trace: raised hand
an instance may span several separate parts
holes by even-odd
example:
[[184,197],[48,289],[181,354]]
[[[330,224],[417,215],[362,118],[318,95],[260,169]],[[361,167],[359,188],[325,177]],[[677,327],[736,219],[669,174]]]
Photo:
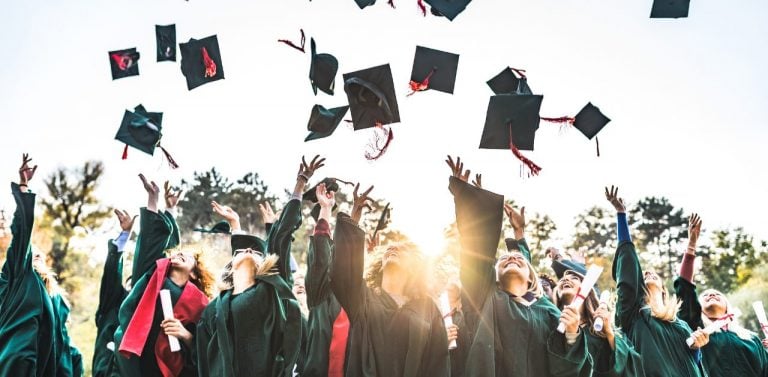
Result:
[[623,199],[618,196],[618,192],[619,188],[611,185],[610,189],[607,187],[605,187],[605,192],[606,198],[613,206],[618,213],[626,213],[626,207]]
[[22,157],[22,164],[19,170],[19,185],[26,186],[33,177],[37,169],[37,165],[30,167],[29,164],[32,160],[28,154],[24,153]]
[[380,244],[380,236],[377,232],[373,235],[366,238],[367,249],[366,249],[368,253],[372,253]]
[[571,306],[566,306],[562,311],[560,319],[560,322],[564,324],[566,333],[570,334],[574,334],[578,333],[581,321],[580,314],[579,310],[574,308]]
[[137,216],[130,216],[127,211],[120,211],[119,209],[115,209],[114,212],[118,218],[122,231],[130,232],[134,224],[134,222]]
[[369,203],[374,201],[368,196],[374,187],[375,186],[371,186],[365,191],[361,194],[358,193],[359,187],[359,182],[355,186],[353,193],[353,204],[351,214],[351,218],[355,223],[359,223],[362,215],[363,208],[368,208],[369,212],[372,208]]
[[519,212],[513,207],[505,202],[504,207],[504,211],[507,216],[515,234],[515,239],[522,239],[524,235],[526,223],[525,212],[525,207],[521,207]]
[[452,176],[461,180],[467,182],[470,174],[470,170],[464,171],[464,165],[461,161],[461,158],[457,156],[455,163],[453,159],[450,155],[447,158],[446,162],[450,168],[452,172]]
[[327,189],[324,183],[319,183],[316,188],[316,195],[318,200],[318,204],[319,204],[321,208],[326,208],[331,209],[335,203],[335,197],[334,192],[325,190]]
[[700,235],[702,225],[702,221],[699,215],[695,213],[692,213],[689,219],[689,226],[688,230],[689,234],[689,243],[688,247],[695,253],[696,245]]
[[277,215],[274,212],[271,206],[267,201],[263,203],[259,203],[258,207],[262,217],[264,224],[271,224],[275,223],[278,219]]
[[171,187],[168,181],[164,181],[164,196],[166,207],[166,209],[171,209],[176,207],[182,196],[183,190]]
[[307,183],[316,170],[324,166],[325,158],[321,158],[320,155],[316,155],[308,165],[303,155],[302,158],[302,162],[299,167],[298,176],[299,177],[304,179]]
[[475,179],[472,182],[473,185],[478,188],[482,189],[482,181],[481,183],[482,174],[479,174],[479,173],[475,175]]
[[147,191],[148,197],[147,209],[153,212],[157,212],[157,204],[159,197],[159,192],[160,190],[157,184],[153,181],[147,181],[146,177],[142,174],[139,174],[139,178],[141,179],[144,189]]

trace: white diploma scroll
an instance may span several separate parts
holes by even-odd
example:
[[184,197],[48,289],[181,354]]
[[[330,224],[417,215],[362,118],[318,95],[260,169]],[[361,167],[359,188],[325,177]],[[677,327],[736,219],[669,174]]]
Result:
[[[165,289],[160,290],[160,296],[164,319],[174,319],[173,311],[172,302],[169,290]],[[168,335],[169,340],[170,348],[172,352],[177,352],[181,350],[179,341],[176,337]]]
[[[453,324],[452,315],[452,311],[447,293],[443,292],[440,297],[440,309],[443,316],[444,322],[445,327],[447,328]],[[449,345],[449,349],[453,349],[457,348],[456,340],[452,340]]]
[[762,330],[765,337],[768,339],[768,318],[766,318],[766,315],[762,301],[757,301],[753,303],[753,307]]
[[[597,281],[603,269],[602,267],[595,265],[589,266],[589,268],[584,278],[581,283],[580,292],[571,304],[570,306],[579,310],[585,299],[590,293]],[[561,333],[565,333],[565,324],[561,323],[558,326],[557,331]]]
[[[721,329],[732,321],[733,316],[732,314],[717,320],[713,322],[702,330],[709,335]],[[692,336],[686,339],[686,343],[690,348],[694,343],[695,340]]]
[[[600,296],[599,300],[601,305],[604,304],[608,304],[610,300],[610,295],[611,295],[610,291],[603,291]],[[603,330],[604,323],[602,318],[597,318],[594,323],[593,327],[595,331],[599,332]]]

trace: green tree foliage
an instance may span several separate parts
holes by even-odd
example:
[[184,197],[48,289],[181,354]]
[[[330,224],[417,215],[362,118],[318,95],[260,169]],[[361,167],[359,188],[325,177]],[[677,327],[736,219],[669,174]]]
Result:
[[[658,257],[650,260],[653,262],[651,267],[664,278],[669,279],[675,275],[675,266],[680,256],[675,250],[675,245],[681,240],[687,238],[687,218],[683,214],[683,209],[674,207],[666,197],[646,197],[638,202],[630,211],[633,221],[632,225],[637,232],[636,243],[642,245],[641,249],[647,251],[655,253]],[[650,261],[646,258],[646,262]]]
[[768,253],[765,240],[761,243],[757,242],[752,235],[746,234],[742,228],[736,228],[732,230],[726,229],[717,230],[712,233],[712,245],[701,247],[696,254],[701,257],[702,269],[697,275],[697,281],[700,285],[726,292],[733,291],[749,282],[755,274],[755,268],[768,263]]
[[616,241],[615,216],[612,212],[610,214],[604,207],[594,206],[577,216],[572,241],[569,247],[574,250],[585,250],[585,257],[605,257],[613,254],[612,244]]

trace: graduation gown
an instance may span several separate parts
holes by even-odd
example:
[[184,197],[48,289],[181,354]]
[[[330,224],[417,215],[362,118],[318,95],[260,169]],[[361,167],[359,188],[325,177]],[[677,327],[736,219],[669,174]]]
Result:
[[17,206],[11,227],[12,238],[0,276],[0,376],[56,376],[58,357],[55,334],[57,321],[52,302],[43,282],[32,266],[32,254],[30,241],[34,219],[35,194],[30,193],[22,193],[17,184],[12,184],[12,192]]
[[293,199],[285,207],[278,222],[271,227],[267,240],[267,253],[279,255],[277,274],[257,277],[255,284],[239,294],[233,296],[232,289],[224,291],[206,307],[199,323],[196,341],[199,357],[198,365],[200,377],[221,376],[291,377],[301,351],[302,329],[300,308],[291,291],[290,248],[293,232],[301,225],[300,200]]
[[57,349],[58,355],[58,359],[56,375],[59,377],[79,377],[83,375],[83,371],[82,356],[77,348],[72,345],[66,326],[70,313],[70,309],[63,297],[57,294],[52,297],[52,302],[57,324],[54,331],[57,345],[61,345]]
[[642,357],[644,373],[650,377],[693,377],[706,376],[697,361],[700,356],[698,350],[692,350],[686,345],[686,340],[692,332],[688,324],[678,318],[671,322],[661,320],[652,316],[650,308],[645,303],[646,294],[643,273],[634,246],[630,240],[620,244],[614,258],[612,270],[613,277],[617,284],[616,322],[634,345],[636,350]]
[[[118,325],[114,335],[116,351],[119,349],[126,330],[131,321],[157,267],[157,262],[165,257],[165,250],[178,245],[178,228],[172,216],[168,212],[155,213],[142,208],[140,214],[140,230],[135,252],[132,278],[136,281],[121,305],[118,314]],[[129,358],[116,353],[114,359],[119,375],[125,377],[153,377],[162,376],[161,370],[157,363],[155,349],[158,336],[165,336],[161,331],[160,324],[164,318],[158,294],[155,304],[155,309],[149,334],[140,356],[133,356]],[[181,353],[184,363],[180,376],[197,376],[195,346],[189,347],[181,340]],[[162,282],[162,289],[169,289],[174,310],[186,286],[178,287],[170,278],[165,277]],[[196,324],[185,324],[185,328],[195,336]]]
[[503,197],[475,187],[452,177],[449,186],[455,201],[457,222],[462,248],[460,258],[460,276],[462,284],[462,308],[472,343],[467,357],[464,375],[470,377],[521,376],[537,377],[554,376],[589,376],[591,372],[591,362],[587,349],[587,339],[583,332],[578,336],[575,344],[567,346],[565,336],[556,330],[559,323],[560,312],[550,300],[544,297],[538,298],[529,306],[519,303],[496,285],[495,256],[501,232]]
[[113,341],[115,331],[119,324],[118,319],[118,311],[123,300],[128,293],[122,285],[122,271],[123,265],[122,254],[111,239],[108,243],[108,254],[104,266],[99,295],[99,305],[95,316],[95,320],[97,329],[92,366],[92,377],[114,377],[119,376],[113,364],[114,351],[107,348],[107,344]]
[[309,311],[306,354],[302,377],[338,377],[344,373],[350,325],[348,317],[341,307],[331,289],[330,280],[330,271],[333,243],[329,235],[325,234],[316,234],[311,237],[308,253],[308,266],[305,281]]
[[334,294],[347,314],[351,325],[348,352],[346,377],[395,377],[448,376],[450,372],[447,338],[442,316],[434,301],[429,298],[412,299],[400,307],[384,290],[368,288],[363,279],[365,248],[365,232],[345,214],[338,214],[334,236],[335,248],[331,271],[331,286]]
[[[720,330],[710,335],[709,343],[701,349],[703,356],[702,360],[710,377],[728,377],[732,376],[749,377],[768,377],[768,352],[763,348],[760,338],[752,333],[749,340],[743,339],[732,331]],[[674,284],[677,297],[682,303],[678,316],[692,328],[704,328],[701,305],[698,300],[696,286],[682,277],[678,277]]]

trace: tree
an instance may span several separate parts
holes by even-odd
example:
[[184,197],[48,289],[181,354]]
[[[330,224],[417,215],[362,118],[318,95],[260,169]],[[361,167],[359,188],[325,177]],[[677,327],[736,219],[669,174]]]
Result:
[[100,205],[95,193],[104,171],[103,163],[96,161],[88,161],[81,168],[73,169],[60,168],[49,176],[44,182],[47,190],[47,197],[43,199],[42,203],[47,221],[53,231],[53,242],[49,256],[54,271],[58,276],[59,282],[66,286],[67,279],[73,275],[69,269],[80,264],[83,260],[74,260],[76,256],[70,254],[70,243],[78,228],[90,232],[99,227],[110,214],[111,210]]
[[586,250],[585,256],[590,257],[605,257],[613,254],[611,249],[611,245],[616,239],[615,224],[615,220],[603,207],[593,206],[576,217],[575,231],[572,238],[572,242],[569,247],[574,250]]
[[712,236],[713,245],[700,247],[696,254],[701,257],[702,267],[700,273],[696,275],[699,283],[704,286],[726,292],[733,291],[746,284],[755,275],[755,268],[768,263],[768,253],[765,240],[759,244],[752,235],[746,234],[742,227],[731,230],[723,229],[715,231]]
[[642,249],[656,253],[658,258],[647,259],[662,277],[669,279],[675,275],[674,267],[680,257],[674,250],[674,246],[681,240],[687,237],[687,217],[683,217],[683,208],[676,209],[665,197],[646,197],[637,203],[630,211],[631,216],[637,231],[636,243]]

